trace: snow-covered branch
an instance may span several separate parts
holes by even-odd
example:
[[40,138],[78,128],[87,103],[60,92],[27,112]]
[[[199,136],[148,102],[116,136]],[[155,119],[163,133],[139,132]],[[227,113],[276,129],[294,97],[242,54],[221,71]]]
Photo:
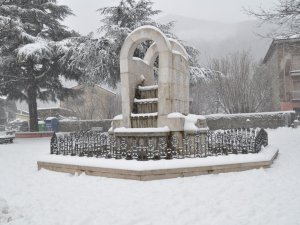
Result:
[[19,82],[25,79],[21,78],[14,78],[16,79],[12,79],[5,81],[0,81],[0,87],[3,86],[1,87],[5,87],[9,84],[13,84],[12,85],[17,82]]
[[260,7],[257,11],[250,8],[244,9],[247,14],[257,18],[263,23],[270,23],[278,25],[278,29],[269,34],[269,36],[275,38],[278,36],[283,36],[288,39],[291,35],[300,34],[300,26],[299,22],[300,18],[300,0],[278,0],[278,3],[274,5],[274,7],[270,9],[264,9]]
[[49,43],[44,40],[38,40],[38,41],[21,46],[18,50],[18,59],[21,61],[26,61],[30,59],[38,63],[39,62],[43,59],[50,59],[53,55],[53,51],[51,47],[50,48]]
[[0,2],[0,7],[3,5],[7,2],[9,1],[7,0],[3,0],[1,1]]
[[[240,53],[236,53],[220,59],[212,59],[208,67],[213,69],[192,68],[191,96],[193,99],[192,109],[194,113],[218,113],[219,111],[225,113],[244,113],[273,110],[274,102],[272,98],[272,90],[274,90],[275,81],[272,76],[273,72],[263,66],[255,64],[249,53],[245,52]],[[192,78],[197,74],[196,78],[200,77],[200,79]],[[196,80],[198,82],[192,82]]]

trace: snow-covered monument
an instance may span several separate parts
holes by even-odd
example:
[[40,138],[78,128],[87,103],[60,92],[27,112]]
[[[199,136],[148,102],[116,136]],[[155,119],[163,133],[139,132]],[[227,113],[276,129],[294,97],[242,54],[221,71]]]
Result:
[[[170,138],[175,135],[177,138],[182,139],[188,133],[201,131],[205,133],[207,129],[205,119],[201,116],[190,118],[189,113],[189,83],[190,79],[188,55],[184,47],[178,41],[168,38],[158,29],[152,26],[143,26],[133,31],[126,39],[121,50],[120,59],[121,92],[122,96],[122,115],[118,116],[114,119],[110,133],[118,137],[134,138],[141,137],[138,139],[164,136]],[[143,59],[133,56],[137,46],[146,40],[154,41],[148,49]],[[157,57],[159,66],[157,82],[155,81],[154,70],[154,64]],[[140,140],[136,140],[138,145]]]
[[[262,146],[268,146],[268,136],[265,130],[245,128],[212,131],[208,129],[205,117],[198,115],[189,115],[189,83],[190,77],[189,70],[188,55],[183,46],[175,40],[168,38],[157,28],[150,26],[144,26],[135,30],[126,38],[121,51],[120,59],[122,106],[122,115],[116,116],[108,133],[95,130],[82,131],[65,135],[66,134],[53,135],[50,146],[50,156],[38,161],[38,169],[44,168],[51,170],[72,173],[85,173],[91,175],[118,178],[141,180],[161,179],[224,172],[237,171],[270,166],[278,153],[278,149],[271,149],[267,152],[261,153]],[[134,57],[135,50],[145,39],[153,42],[142,59]],[[155,78],[154,65],[158,56],[158,76]],[[231,157],[225,157],[229,154],[239,155],[233,162]],[[247,156],[248,153],[257,153],[256,159]],[[140,161],[157,160],[156,162],[132,162],[133,159]],[[220,156],[216,162],[208,157]],[[184,158],[196,158],[192,161],[188,160],[177,161]],[[75,161],[72,157],[63,157],[67,155],[77,157]],[[175,159],[167,162],[160,159]],[[110,158],[129,161],[109,160]],[[90,159],[78,157],[94,157]]]
[[[134,123],[134,116],[132,114],[134,105],[142,105],[138,109],[137,115],[143,113],[156,113],[152,127],[160,127],[169,126],[173,130],[172,123],[166,116],[173,112],[178,112],[187,115],[189,111],[189,69],[188,56],[183,46],[175,40],[167,38],[161,31],[154,27],[148,26],[144,26],[131,33],[126,39],[121,50],[120,61],[121,84],[122,90],[122,102],[123,126],[127,128],[142,127],[148,126],[146,124]],[[146,52],[144,59],[133,57],[133,54],[138,45],[145,40],[151,40],[154,42]],[[140,86],[141,95],[142,99],[135,99],[135,90],[140,82],[141,74],[145,77],[145,81],[144,86]],[[155,85],[154,76],[154,63],[157,57],[159,57],[159,66],[158,85]],[[154,104],[158,107],[148,107],[150,104]],[[174,127],[175,130],[182,129],[182,127]]]

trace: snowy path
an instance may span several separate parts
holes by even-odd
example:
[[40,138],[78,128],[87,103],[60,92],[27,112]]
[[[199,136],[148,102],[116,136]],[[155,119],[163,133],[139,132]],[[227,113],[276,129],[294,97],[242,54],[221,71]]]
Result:
[[7,224],[34,225],[88,225],[92,224],[115,225],[141,225],[160,224],[165,225],[190,224],[208,224],[212,225],[225,224],[235,224],[240,225],[247,224],[280,225],[285,224],[292,225],[300,223],[300,129],[294,130],[285,128],[269,131],[269,143],[279,147],[281,153],[272,168],[233,173],[147,182],[103,178],[84,176],[74,176],[47,171],[37,171],[36,160],[49,152],[49,139],[17,140],[13,145],[0,145],[0,224]]

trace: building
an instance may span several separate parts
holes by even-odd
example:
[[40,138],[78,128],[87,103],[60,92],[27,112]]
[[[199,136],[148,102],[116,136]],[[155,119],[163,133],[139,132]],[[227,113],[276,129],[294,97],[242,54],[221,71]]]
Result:
[[24,110],[18,109],[17,108],[16,116],[16,120],[21,121],[29,121],[29,112]]
[[273,67],[275,75],[274,79],[278,79],[278,87],[277,96],[280,101],[280,108],[282,111],[291,110],[295,110],[297,114],[300,114],[300,38],[292,38],[288,39],[274,39],[270,46],[264,59],[263,63],[269,67]]
[[[57,102],[45,102],[37,101],[38,105],[37,111],[38,113],[38,119],[40,120],[44,120],[48,117],[54,117],[61,118],[70,117],[74,117],[74,113],[71,110],[67,109],[61,108]],[[29,117],[28,106],[26,102],[18,102],[18,109],[16,113],[16,119],[23,121],[29,121]]]
[[78,85],[72,88],[79,91],[79,94],[75,97],[70,97],[64,100],[65,101],[60,101],[60,107],[68,109],[74,112],[75,116],[83,120],[89,120],[110,119],[114,117],[120,110],[120,106],[121,104],[117,95],[112,91],[102,86],[98,85],[90,86],[82,84],[83,85]]

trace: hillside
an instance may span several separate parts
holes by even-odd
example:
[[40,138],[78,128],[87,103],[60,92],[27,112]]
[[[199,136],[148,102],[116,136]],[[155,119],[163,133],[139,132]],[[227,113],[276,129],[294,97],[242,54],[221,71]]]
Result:
[[201,63],[205,64],[210,57],[221,57],[232,52],[246,50],[252,53],[254,58],[258,60],[264,57],[271,41],[270,39],[263,38],[257,34],[263,35],[267,34],[273,28],[269,25],[264,25],[260,27],[257,21],[254,20],[236,23],[225,23],[213,21],[208,21],[175,15],[165,15],[158,20],[163,23],[171,21],[175,21],[175,25],[173,32],[181,39],[187,42],[187,44],[191,45],[198,49],[201,53],[200,60]]

